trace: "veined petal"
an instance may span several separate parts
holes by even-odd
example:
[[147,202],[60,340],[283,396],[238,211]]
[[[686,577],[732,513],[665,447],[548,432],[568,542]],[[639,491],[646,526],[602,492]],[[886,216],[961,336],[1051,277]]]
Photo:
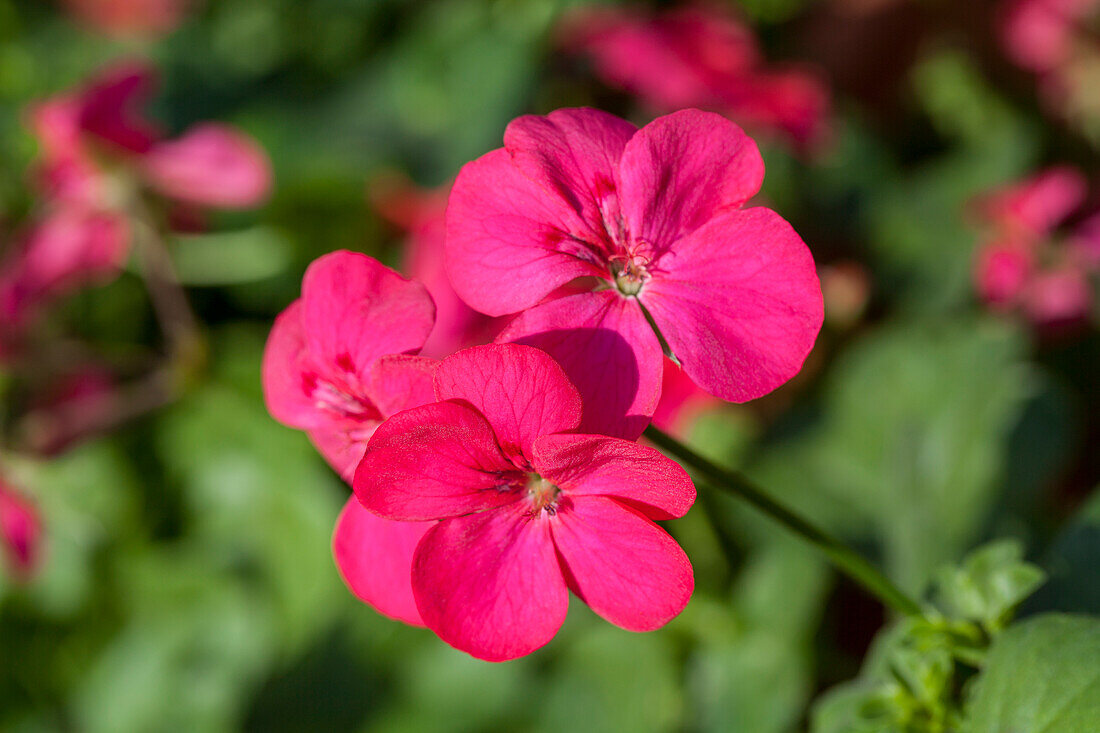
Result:
[[423,622],[447,643],[474,656],[489,661],[503,661],[528,654],[549,642],[563,623],[568,607],[568,592],[550,535],[551,518],[542,513],[531,517],[519,505],[442,521],[428,531],[415,552],[412,581],[414,594]]
[[640,296],[687,375],[706,391],[728,401],[745,402],[770,392],[797,374],[814,343],[823,321],[823,301],[813,259],[807,247],[786,221],[767,208],[728,211],[679,242],[660,262],[662,272],[654,275]]
[[654,449],[631,441],[603,436],[558,434],[542,436],[535,442],[533,467],[540,476],[558,487],[570,497],[587,496],[611,496],[637,507],[652,519],[669,519],[683,516],[694,503],[696,492],[691,479],[681,466]]
[[562,367],[582,396],[583,414],[578,431],[636,439],[646,427],[659,399],[662,376],[662,350],[658,340],[637,304],[609,290],[572,295],[549,301],[524,312],[509,324],[498,338],[498,342],[513,342],[536,347],[549,353]]
[[678,240],[694,231],[723,211],[738,207],[758,192],[764,176],[764,165],[756,144],[736,125],[720,115],[691,108],[658,118],[638,132],[625,147],[619,170],[619,189],[623,214],[633,236],[648,243],[658,257]]
[[509,456],[521,455],[529,459],[533,441],[540,435],[574,430],[580,422],[582,409],[581,397],[560,366],[546,353],[534,348],[512,344],[493,344],[466,349],[442,360],[435,375],[435,387],[438,400],[459,399],[469,402],[490,422],[500,445]]
[[369,439],[380,424],[380,420],[355,421],[335,419],[307,431],[310,440],[318,451],[334,471],[348,484],[352,483],[356,469],[366,450]]
[[360,502],[368,509],[385,518],[401,520],[427,520],[458,516],[516,502],[521,496],[516,490],[525,477],[502,453],[489,422],[469,404],[455,400],[434,403],[398,413],[387,420],[376,430],[355,473],[353,487]]
[[447,274],[457,294],[475,310],[494,316],[516,313],[537,303],[556,288],[577,277],[606,274],[601,257],[585,242],[593,236],[577,213],[560,198],[551,195],[520,172],[505,149],[497,149],[463,166],[452,189],[446,213],[445,259]]
[[546,195],[558,198],[577,213],[584,222],[592,236],[590,243],[611,245],[603,234],[618,228],[619,205],[615,185],[615,172],[627,143],[638,130],[633,124],[607,112],[590,108],[558,109],[545,116],[526,115],[513,120],[507,127],[504,137],[505,148],[516,166],[525,176],[538,184]]
[[307,346],[314,361],[337,373],[356,377],[360,385],[366,385],[368,369],[375,360],[384,355],[417,351],[422,347],[434,323],[434,306],[424,286],[405,278],[368,256],[347,251],[337,251],[318,258],[307,270],[303,281],[301,318]]
[[412,625],[423,626],[413,595],[411,579],[413,555],[418,544],[435,522],[402,522],[383,519],[361,507],[352,496],[345,505],[336,523],[332,544],[334,559],[341,576],[348,587],[358,598],[385,615]]
[[599,496],[578,496],[572,500],[572,507],[563,501],[551,526],[555,545],[563,560],[570,589],[599,615],[614,624],[631,631],[649,631],[661,627],[684,609],[694,589],[693,569],[686,555],[673,538],[639,512],[612,499]]

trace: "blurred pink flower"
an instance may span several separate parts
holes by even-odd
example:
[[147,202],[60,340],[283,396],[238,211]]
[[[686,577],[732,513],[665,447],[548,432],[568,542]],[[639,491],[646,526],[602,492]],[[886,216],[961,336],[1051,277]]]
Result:
[[128,252],[128,226],[126,220],[111,213],[92,211],[76,206],[55,208],[16,241],[0,262],[0,316],[3,320],[3,328],[10,331],[24,326],[42,304],[89,284],[103,283],[116,276],[125,262]]
[[676,437],[684,438],[700,414],[712,407],[719,405],[721,401],[699,388],[687,375],[683,369],[665,357],[660,401],[652,417],[652,425]]
[[640,96],[645,102],[663,113],[693,106],[726,114],[737,122],[762,133],[777,132],[804,150],[815,146],[825,138],[830,102],[828,89],[815,74],[800,68],[767,66],[749,26],[720,7],[702,6],[675,8],[652,16],[642,9],[626,6],[619,8],[588,8],[567,16],[560,31],[566,48],[591,57],[597,74],[608,83]]
[[1039,73],[1053,72],[1070,60],[1074,52],[1075,37],[1084,32],[1084,22],[1095,12],[1100,9],[1100,0],[1012,0],[1005,5],[1003,14],[1002,37],[1010,58],[1021,67]]
[[377,211],[391,223],[407,232],[401,268],[407,275],[425,285],[436,306],[435,326],[420,353],[426,357],[441,358],[461,349],[491,341],[502,326],[501,319],[491,318],[472,309],[458,296],[447,277],[444,261],[445,215],[450,185],[434,190],[419,189],[407,180],[388,178],[375,181],[370,188],[369,197]]
[[1100,267],[1100,216],[1094,216],[1065,235],[1059,232],[1060,225],[1080,208],[1087,195],[1087,181],[1078,171],[1064,166],[1046,169],[1028,178],[979,197],[976,204],[987,232],[987,240],[978,246],[974,267],[974,282],[978,295],[995,310],[1019,310],[1038,327],[1068,324],[1083,320],[1091,308],[1092,292],[1089,279]]
[[100,32],[111,36],[130,37],[152,37],[166,34],[177,28],[194,3],[190,0],[64,0],[65,4],[75,17]]
[[41,523],[35,506],[24,496],[0,479],[0,542],[9,568],[17,580],[25,581],[36,571],[40,563],[42,531]]
[[171,200],[217,208],[246,208],[260,204],[270,190],[272,175],[268,157],[253,139],[229,126],[212,123],[199,123],[174,139],[165,139],[157,126],[142,115],[141,105],[154,85],[154,71],[142,62],[127,62],[110,67],[76,92],[67,93],[31,107],[30,126],[40,141],[41,155],[36,180],[47,196],[66,202],[75,202],[102,208],[125,208],[132,193],[125,183],[146,185]]

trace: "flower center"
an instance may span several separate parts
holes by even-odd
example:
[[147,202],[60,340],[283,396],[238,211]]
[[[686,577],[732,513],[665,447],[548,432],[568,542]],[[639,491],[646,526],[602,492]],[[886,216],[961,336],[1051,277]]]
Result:
[[358,421],[375,420],[382,418],[379,411],[370,401],[353,394],[352,390],[315,375],[311,375],[306,378],[303,387],[306,393],[318,409],[335,415],[339,417]]
[[527,493],[532,505],[532,513],[536,514],[544,509],[549,516],[556,515],[558,502],[561,491],[557,486],[544,479],[537,474],[531,473],[528,477],[526,488]]
[[643,255],[635,253],[613,255],[609,260],[610,271],[613,277],[616,288],[625,296],[637,296],[645,283],[650,277],[648,270],[650,259]]

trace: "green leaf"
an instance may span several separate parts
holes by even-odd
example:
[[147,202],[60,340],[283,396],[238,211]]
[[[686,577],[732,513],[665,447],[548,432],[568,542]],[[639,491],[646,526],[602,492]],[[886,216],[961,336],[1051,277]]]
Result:
[[261,280],[279,274],[290,265],[292,246],[286,235],[267,225],[237,231],[208,233],[197,235],[177,236],[172,247],[172,257],[179,280],[186,285],[209,286],[235,284]]
[[937,597],[945,611],[954,617],[976,621],[992,632],[1000,629],[1017,605],[1043,583],[1046,575],[1037,566],[1023,562],[1023,546],[1016,540],[1003,540],[987,544],[969,555],[960,567],[945,567],[939,572],[937,580]]
[[1100,582],[1096,581],[1097,568],[1100,568],[1100,490],[1097,490],[1072,522],[1055,540],[1044,557],[1042,564],[1050,576],[1049,582],[1034,595],[1024,606],[1024,611],[1039,611],[1043,610],[1100,614]]
[[967,706],[964,733],[1094,733],[1100,729],[1100,618],[1059,614],[1048,614],[1030,619],[1010,627],[994,641],[985,667],[973,685]]

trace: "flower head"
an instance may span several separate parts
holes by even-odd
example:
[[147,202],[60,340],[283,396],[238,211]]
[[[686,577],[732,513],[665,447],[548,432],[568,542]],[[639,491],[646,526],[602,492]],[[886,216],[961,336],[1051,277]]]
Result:
[[499,661],[527,654],[550,641],[565,618],[570,589],[604,619],[635,632],[658,628],[682,610],[693,591],[692,567],[681,549],[653,520],[682,516],[694,502],[695,490],[683,469],[651,448],[608,436],[573,434],[581,419],[581,398],[562,370],[544,351],[505,343],[471,348],[442,360],[433,380],[437,402],[396,414],[377,429],[355,474],[354,489],[363,506],[383,518],[405,521],[438,520],[417,544],[412,569],[412,590],[423,622],[445,641],[479,658]]
[[[734,124],[716,114],[689,109],[659,118],[640,130],[620,118],[592,109],[565,109],[545,117],[527,116],[514,120],[505,131],[504,146],[466,165],[457,178],[448,206],[446,251],[448,274],[458,294],[475,309],[493,316],[522,312],[498,338],[546,349],[564,368],[585,399],[583,430],[627,437],[640,435],[657,405],[662,379],[662,338],[687,375],[702,388],[725,400],[746,401],[770,392],[798,372],[822,324],[822,299],[812,255],[786,221],[767,208],[741,208],[760,187],[764,168],[756,145]],[[588,291],[559,297],[555,290],[579,277],[594,285]]]

